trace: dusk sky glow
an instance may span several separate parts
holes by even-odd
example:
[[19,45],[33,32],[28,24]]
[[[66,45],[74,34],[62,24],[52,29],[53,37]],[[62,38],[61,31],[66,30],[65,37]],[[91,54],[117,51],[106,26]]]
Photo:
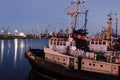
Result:
[[[67,28],[68,24],[68,16],[66,12],[65,11],[66,8],[70,6],[70,2],[73,0],[0,0],[0,30],[2,30],[4,28],[8,28],[9,31],[13,33],[16,28],[18,31],[19,32],[23,32],[27,33],[29,31],[33,30],[34,33],[37,32],[39,26],[43,33],[48,25],[50,25],[50,30],[53,31],[55,27],[59,27],[59,29]],[[83,10],[87,9],[89,10],[88,15],[88,21],[87,28],[89,33],[91,34],[95,32],[100,32],[101,28],[102,30],[102,25],[107,25],[108,18],[107,15],[108,14],[111,12],[114,14],[115,13],[117,13],[117,15],[113,15],[113,28],[115,25],[115,19],[118,18],[118,30],[120,30],[119,25],[120,27],[120,0],[85,0],[85,2],[84,6],[81,7],[85,8]]]

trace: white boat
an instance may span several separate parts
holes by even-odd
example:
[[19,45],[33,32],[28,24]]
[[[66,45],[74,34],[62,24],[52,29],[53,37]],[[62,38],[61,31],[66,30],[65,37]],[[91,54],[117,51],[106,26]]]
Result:
[[[91,41],[89,45],[89,42],[87,38],[87,32],[86,27],[81,29],[76,30],[76,21],[77,16],[80,12],[80,5],[84,3],[79,0],[77,1],[73,0],[71,3],[72,5],[76,5],[77,6],[75,10],[69,11],[71,10],[68,10],[68,14],[72,16],[73,20],[72,23],[72,34],[69,34],[69,36],[63,37],[64,36],[54,37],[50,38],[48,46],[44,47],[44,50],[35,49],[31,49],[27,51],[26,56],[30,62],[30,63],[34,69],[38,70],[40,72],[52,77],[60,79],[81,79],[85,79],[89,80],[90,79],[94,79],[99,78],[100,80],[102,79],[106,79],[108,80],[113,79],[117,80],[120,79],[120,70],[119,57],[114,57],[113,52],[114,51],[110,51],[107,49],[110,41],[101,41],[100,43],[99,39],[97,42],[93,41],[95,43],[94,45]],[[86,13],[85,21],[88,21],[87,20],[87,10]],[[111,22],[111,15],[109,21]],[[107,53],[104,55],[102,54]],[[85,23],[86,26],[86,22]],[[98,44],[99,42],[99,46]],[[91,40],[92,42],[92,39]]]

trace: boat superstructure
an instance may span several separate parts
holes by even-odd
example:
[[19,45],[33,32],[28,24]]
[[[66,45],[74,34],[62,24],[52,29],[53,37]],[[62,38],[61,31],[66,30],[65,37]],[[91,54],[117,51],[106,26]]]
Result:
[[[77,16],[80,12],[79,8],[82,3],[84,3],[85,2],[80,2],[80,0],[77,1],[79,2],[72,2],[72,6],[73,4],[77,4],[76,10],[70,11],[68,9],[68,14],[72,16],[73,17],[72,26],[72,36],[69,35],[67,38],[61,38],[57,37],[55,38],[51,38],[49,42],[49,46],[44,48],[45,55],[45,59],[51,61],[55,62],[56,63],[60,63],[69,68],[69,67],[71,64],[73,68],[78,69],[78,58],[81,57],[82,57],[81,64],[81,69],[84,70],[92,71],[97,72],[111,74],[115,75],[119,74],[118,71],[120,65],[118,64],[114,64],[116,63],[114,59],[113,61],[113,56],[111,51],[107,51],[108,49],[109,47],[110,49],[111,44],[110,39],[111,39],[110,35],[111,37],[111,26],[112,22],[111,13],[110,16],[108,24],[108,28],[107,39],[101,39],[101,37],[97,38],[94,40],[92,39],[93,42],[92,43],[91,41],[89,46],[87,36],[87,32],[86,28],[82,29],[80,29],[76,30],[76,21]],[[100,54],[102,55],[98,55],[94,52],[104,52]],[[113,68],[112,70],[113,66],[117,67],[114,70]],[[105,52],[107,53],[104,53]]]
[[[89,45],[91,50],[95,51],[99,51],[104,52],[111,51],[112,49],[112,51],[116,49],[119,51],[120,49],[119,47],[115,47],[115,46],[119,46],[115,44],[119,44],[118,38],[117,36],[116,38],[117,34],[115,35],[115,33],[113,36],[112,31],[112,21],[113,23],[112,19],[113,21],[112,17],[112,13],[109,13],[108,16],[109,16],[108,21],[107,28],[103,27],[103,31],[102,29],[101,33],[97,33],[92,36],[90,40],[90,45]],[[116,27],[117,25],[117,20],[116,22]],[[116,33],[117,33],[117,29],[116,28]]]
[[[81,4],[85,3],[83,2],[85,1],[77,0],[73,0],[71,3],[71,4],[77,6],[74,8],[75,10],[68,9],[67,12],[69,16],[70,14],[73,19],[72,20],[72,26],[71,24],[72,29],[72,33],[69,33],[69,35],[65,37],[61,36],[57,37],[53,37],[49,39],[49,43],[48,46],[44,47],[44,51],[31,49],[26,54],[31,63],[36,65],[38,69],[40,66],[40,68],[48,70],[53,73],[60,75],[66,76],[67,77],[71,77],[75,78],[81,76],[84,71],[88,71],[85,73],[91,74],[92,71],[93,75],[95,72],[97,75],[101,75],[104,76],[104,74],[113,76],[113,75],[118,77],[120,74],[120,69],[119,58],[113,57],[113,51],[106,51],[111,44],[109,43],[110,39],[109,41],[110,36],[107,37],[107,41],[106,39],[102,40],[98,40],[97,42],[94,42],[95,40],[93,39],[92,38],[89,46],[88,36],[87,38],[88,31],[87,33],[86,25],[87,23],[85,22],[85,28],[80,29],[76,30],[77,15],[81,12],[80,9]],[[101,45],[99,49],[92,49],[93,45],[95,47],[93,44],[93,42],[97,45],[98,43]],[[85,12],[85,21],[88,21],[87,20],[87,12]],[[110,18],[110,23],[108,24],[111,24],[111,15]],[[118,59],[117,63],[116,60],[116,59]],[[38,70],[42,71],[41,69]],[[111,27],[110,25],[109,27]],[[108,35],[110,35],[109,33]],[[102,49],[103,47],[104,49]],[[103,52],[101,51],[103,50]],[[33,64],[32,66],[34,66]],[[101,74],[98,74],[99,73]]]

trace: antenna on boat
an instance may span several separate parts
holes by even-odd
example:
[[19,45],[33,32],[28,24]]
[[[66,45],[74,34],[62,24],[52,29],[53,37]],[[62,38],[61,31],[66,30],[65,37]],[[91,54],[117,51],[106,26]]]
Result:
[[73,31],[75,30],[76,26],[77,16],[80,12],[80,8],[81,4],[85,3],[85,1],[76,0],[78,1],[74,0],[72,0],[71,4],[74,5],[76,5],[76,7],[68,7],[66,11],[67,11],[67,14],[71,16],[73,19],[73,21],[71,23]]
[[86,30],[87,23],[88,19],[87,20],[88,10],[86,10],[85,13],[85,25],[84,23],[85,28],[84,29]]
[[118,25],[117,27],[118,23],[118,19],[116,17],[116,39],[117,37],[118,29],[117,31]]

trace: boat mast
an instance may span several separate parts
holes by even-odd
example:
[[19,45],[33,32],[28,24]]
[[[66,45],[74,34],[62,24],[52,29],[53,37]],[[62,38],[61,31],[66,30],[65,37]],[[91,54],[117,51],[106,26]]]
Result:
[[72,24],[71,22],[73,31],[75,30],[76,26],[77,16],[80,12],[80,5],[86,2],[78,0],[76,1],[77,0],[72,0],[71,4],[73,5],[77,5],[77,7],[70,8],[70,6],[67,10],[67,13],[69,16],[70,14],[73,19]]
[[117,34],[118,32],[117,27],[118,23],[118,19],[116,19],[116,37],[117,39]]
[[87,23],[88,19],[87,18],[88,10],[86,10],[85,13],[85,25],[84,23],[85,28],[84,29],[86,30]]
[[112,13],[109,13],[108,16],[109,16],[108,21],[107,34],[107,44],[109,50],[111,46],[111,34],[112,22]]

